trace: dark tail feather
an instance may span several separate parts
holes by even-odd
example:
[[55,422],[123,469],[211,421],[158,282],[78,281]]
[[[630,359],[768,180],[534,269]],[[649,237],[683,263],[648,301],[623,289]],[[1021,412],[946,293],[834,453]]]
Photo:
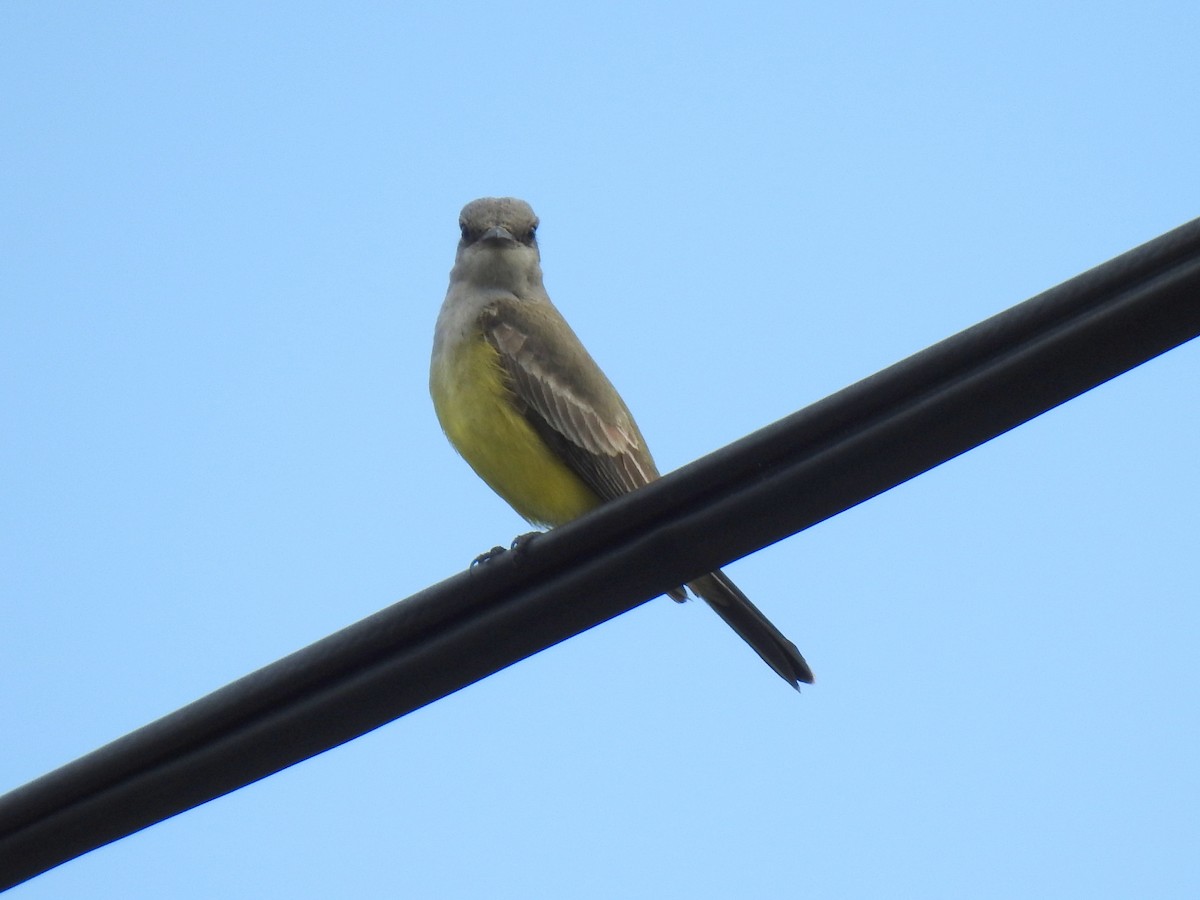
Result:
[[750,645],[769,666],[787,682],[799,690],[799,682],[812,683],[814,679],[810,668],[794,644],[783,635],[749,600],[725,574],[719,570],[691,582],[688,587],[701,598],[744,640]]

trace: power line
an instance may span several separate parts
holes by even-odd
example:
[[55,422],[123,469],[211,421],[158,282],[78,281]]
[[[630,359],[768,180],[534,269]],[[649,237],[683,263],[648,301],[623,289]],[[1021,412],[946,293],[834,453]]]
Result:
[[450,578],[231,684],[0,798],[0,889],[343,743],[661,594],[666,590],[802,530],[939,464],[1200,334],[1200,218],[923,351],[536,540],[516,560],[512,553]]

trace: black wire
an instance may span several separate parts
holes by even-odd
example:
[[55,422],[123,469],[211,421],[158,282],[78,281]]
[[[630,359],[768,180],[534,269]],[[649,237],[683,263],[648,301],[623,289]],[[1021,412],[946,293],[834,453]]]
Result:
[[0,798],[0,889],[352,739],[709,571],[810,526],[892,487],[1200,334],[1200,220],[1195,220],[827,398],[528,544],[518,560],[510,554],[439,583],[5,795]]

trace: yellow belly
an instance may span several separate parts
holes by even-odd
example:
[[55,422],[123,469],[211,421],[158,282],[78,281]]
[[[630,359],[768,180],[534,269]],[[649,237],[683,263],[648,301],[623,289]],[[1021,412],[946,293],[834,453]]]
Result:
[[450,442],[483,480],[529,522],[540,525],[556,526],[579,516],[600,504],[598,496],[558,458],[513,406],[496,350],[480,336],[464,342],[435,361],[431,374],[431,392],[438,419]]

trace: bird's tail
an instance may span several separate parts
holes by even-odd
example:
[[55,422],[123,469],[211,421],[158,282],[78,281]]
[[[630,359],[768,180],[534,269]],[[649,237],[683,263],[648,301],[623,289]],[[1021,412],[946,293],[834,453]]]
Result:
[[701,598],[744,640],[750,645],[769,666],[787,682],[799,690],[799,682],[812,683],[814,679],[811,670],[796,646],[781,633],[723,572],[718,570],[689,583],[688,587]]

